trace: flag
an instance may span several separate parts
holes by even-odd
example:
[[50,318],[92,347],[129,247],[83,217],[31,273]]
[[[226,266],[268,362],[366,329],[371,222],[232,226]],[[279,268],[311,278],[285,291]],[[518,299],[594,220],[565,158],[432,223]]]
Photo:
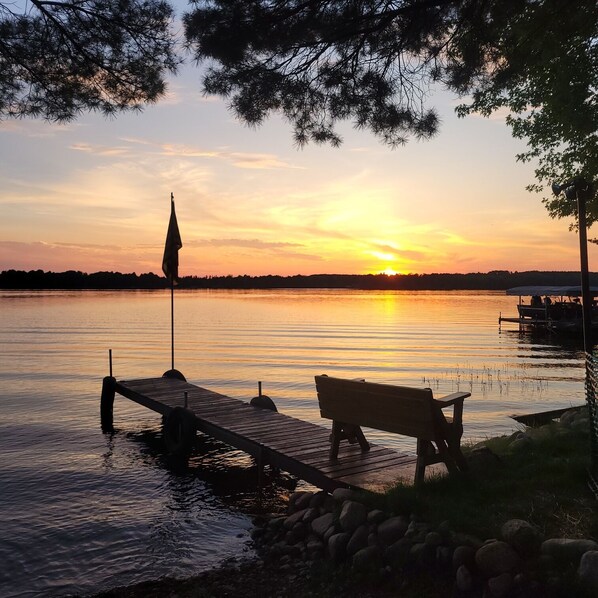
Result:
[[173,196],[171,196],[171,211],[164,251],[162,269],[166,277],[174,284],[178,282],[178,251],[182,248],[182,244],[176,216]]

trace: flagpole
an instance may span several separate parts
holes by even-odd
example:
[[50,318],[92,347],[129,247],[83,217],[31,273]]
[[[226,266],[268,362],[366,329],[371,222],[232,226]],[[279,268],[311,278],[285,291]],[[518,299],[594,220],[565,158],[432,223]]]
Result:
[[171,367],[174,371],[174,311],[174,280],[175,279],[171,278]]
[[[172,275],[170,276],[171,286],[171,369],[173,370],[175,369],[174,352],[174,276]],[[173,207],[174,196],[171,191],[171,212]]]
[[176,378],[184,380],[184,376],[175,369],[175,347],[174,328],[175,324],[174,319],[174,287],[178,280],[178,252],[182,247],[182,243],[179,232],[174,203],[174,194],[171,192],[170,196],[171,204],[170,216],[166,238],[164,253],[162,263],[162,270],[170,283],[171,341],[171,369],[163,375],[167,377]]

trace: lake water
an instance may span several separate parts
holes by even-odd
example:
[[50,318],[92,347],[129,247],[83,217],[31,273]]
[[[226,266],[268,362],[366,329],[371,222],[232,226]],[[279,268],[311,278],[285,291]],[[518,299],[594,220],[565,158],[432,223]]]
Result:
[[[98,422],[101,379],[108,374],[108,348],[113,350],[114,375],[117,379],[153,377],[170,368],[170,297],[168,292],[122,291],[118,292],[2,291],[0,295],[0,591],[1,597],[85,594],[163,576],[185,577],[247,551],[252,512],[280,508],[283,496],[297,484],[287,475],[274,480],[261,498],[257,495],[254,463],[246,456],[204,437],[186,469],[168,460],[161,449],[160,416],[118,396],[115,401],[115,434],[103,435]],[[537,337],[498,327],[498,314],[515,315],[514,299],[499,293],[390,292],[330,290],[279,290],[271,291],[179,291],[176,297],[176,367],[193,383],[246,401],[257,394],[257,380],[283,413],[321,424],[312,376],[323,373],[344,377],[363,377],[372,381],[431,387],[437,395],[465,389],[473,394],[465,403],[465,437],[476,439],[512,431],[516,425],[507,415],[565,407],[583,402],[583,354],[580,348],[549,337]],[[413,441],[375,431],[366,435],[375,442],[413,453]]]

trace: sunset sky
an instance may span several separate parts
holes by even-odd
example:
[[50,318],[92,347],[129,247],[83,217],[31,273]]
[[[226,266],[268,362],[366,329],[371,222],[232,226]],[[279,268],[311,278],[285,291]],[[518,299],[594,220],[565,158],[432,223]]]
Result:
[[[0,192],[0,269],[159,272],[169,213],[169,195],[173,191],[183,244],[180,257],[182,275],[357,273],[415,273],[545,269],[574,270],[579,268],[578,240],[565,221],[551,221],[538,195],[528,193],[524,186],[533,181],[533,167],[515,162],[515,155],[524,145],[512,139],[502,117],[457,119],[453,110],[459,100],[439,90],[428,101],[439,110],[442,123],[439,135],[429,142],[413,142],[391,151],[367,131],[355,131],[349,122],[341,128],[345,143],[339,148],[310,145],[300,150],[293,144],[291,126],[275,116],[259,129],[251,129],[236,121],[222,99],[201,96],[200,70],[189,63],[170,83],[168,97],[140,113],[122,114],[111,120],[90,113],[65,126],[33,120],[0,121],[0,170],[3,182]],[[590,246],[590,269],[594,270],[597,246]]]

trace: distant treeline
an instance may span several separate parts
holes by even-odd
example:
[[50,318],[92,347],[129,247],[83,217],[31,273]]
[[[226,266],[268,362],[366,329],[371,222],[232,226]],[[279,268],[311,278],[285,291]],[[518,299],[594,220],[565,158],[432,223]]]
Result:
[[[237,289],[334,288],[376,290],[501,290],[522,285],[547,285],[560,286],[581,284],[579,272],[555,272],[533,271],[521,272],[493,271],[488,273],[446,274],[424,274],[388,275],[384,274],[350,275],[327,274],[284,276],[269,275],[265,276],[189,276],[181,278],[178,288],[193,289]],[[152,273],[145,274],[109,272],[84,273],[79,271],[70,271],[58,273],[39,270],[27,271],[8,270],[0,273],[0,289],[7,289],[162,289],[170,287],[168,281],[162,276]],[[598,273],[590,273],[590,284],[598,286]]]

